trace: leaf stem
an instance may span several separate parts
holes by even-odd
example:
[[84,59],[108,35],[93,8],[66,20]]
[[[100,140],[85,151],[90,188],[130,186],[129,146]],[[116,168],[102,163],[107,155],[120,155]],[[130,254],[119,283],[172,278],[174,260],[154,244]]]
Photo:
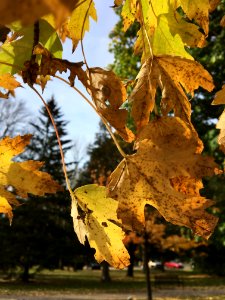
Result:
[[[110,127],[107,121],[101,114],[97,109],[93,103],[78,89],[74,86],[71,87],[76,91],[76,92],[80,94],[83,99],[91,106],[101,119],[104,124],[109,132],[118,150],[122,157],[126,158],[127,156],[125,152],[122,149]],[[62,81],[69,85],[71,88],[70,82],[59,76],[56,75],[53,77],[57,78]]]
[[64,155],[60,138],[58,130],[53,117],[49,108],[43,97],[41,95],[37,90],[37,89],[30,85],[29,85],[32,90],[38,95],[45,107],[49,116],[55,131],[59,147],[60,151],[61,158],[63,171],[64,173],[66,184],[68,189],[71,195],[72,194],[73,194],[69,179],[67,173],[65,161]]
[[22,68],[20,66],[12,64],[5,62],[0,61],[0,65],[1,64],[13,67],[21,71],[22,71]]
[[81,35],[81,49],[84,60],[85,66],[86,64],[87,69],[89,69],[89,68],[86,58],[84,48],[83,41],[84,27],[86,22],[87,16],[88,18],[88,13],[90,9],[91,5],[93,1],[94,0],[90,0],[90,2],[87,10],[85,16],[82,26]]

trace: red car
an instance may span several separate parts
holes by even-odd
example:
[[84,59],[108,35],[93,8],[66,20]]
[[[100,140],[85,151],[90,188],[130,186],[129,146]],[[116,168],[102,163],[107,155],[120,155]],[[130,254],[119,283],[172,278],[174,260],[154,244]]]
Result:
[[172,269],[182,269],[184,267],[183,264],[184,263],[173,261],[169,261],[171,262],[166,262],[164,263],[164,267]]

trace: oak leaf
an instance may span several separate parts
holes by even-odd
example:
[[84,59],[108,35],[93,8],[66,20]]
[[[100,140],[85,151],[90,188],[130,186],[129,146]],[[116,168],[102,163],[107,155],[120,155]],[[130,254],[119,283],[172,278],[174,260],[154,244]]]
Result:
[[136,84],[128,100],[132,103],[132,111],[131,113],[139,130],[149,122],[149,115],[154,107],[157,87],[159,87],[162,92],[161,109],[163,114],[166,115],[172,110],[174,110],[175,115],[181,118],[187,122],[190,122],[191,108],[189,101],[186,94],[193,96],[195,90],[200,86],[209,91],[213,90],[213,80],[211,76],[198,62],[179,57],[165,56],[154,56],[153,60],[149,59],[142,66],[136,80]]
[[201,177],[213,175],[217,166],[212,159],[205,156],[201,156],[202,149],[199,145],[199,141],[185,122],[178,118],[163,117],[152,122],[143,128],[139,135],[137,153],[126,157],[112,174],[109,186],[109,196],[119,201],[118,210],[118,216],[122,221],[125,226],[130,226],[132,230],[141,230],[145,223],[144,208],[146,204],[154,206],[162,215],[166,220],[175,224],[191,228],[195,233],[206,238],[210,236],[217,222],[217,218],[204,210],[214,203],[200,196],[199,191],[202,188]]
[[[129,259],[129,255],[122,241],[125,236],[121,228],[120,227],[121,223],[118,219],[116,213],[118,202],[106,196],[106,188],[93,184],[81,187],[75,190],[74,194],[77,199],[79,205],[85,214],[84,223],[86,227],[87,237],[91,247],[96,249],[95,258],[99,263],[105,260],[111,265],[116,268],[122,269],[130,264]],[[78,218],[76,214],[75,218]]]
[[[57,182],[52,179],[50,175],[46,173],[38,170],[44,164],[41,162],[35,161],[13,162],[12,159],[14,156],[19,154],[24,151],[24,147],[30,142],[31,135],[25,135],[12,138],[6,137],[0,141],[0,154],[1,158],[0,171],[0,213],[7,213],[11,221],[12,215],[12,209],[11,205],[18,205],[18,202],[16,196],[19,196],[25,198],[27,197],[29,193],[36,195],[42,196],[48,193],[54,193],[63,189],[61,187]],[[7,190],[9,186],[14,188],[14,194]]]
[[113,71],[109,71],[99,68],[90,68],[88,71],[89,83],[88,81],[89,86],[86,86],[88,91],[92,96],[98,110],[105,119],[116,129],[118,133],[125,141],[130,142],[134,140],[134,135],[131,130],[126,127],[126,123],[128,115],[128,110],[120,108],[126,99],[126,90],[121,80],[117,77]]

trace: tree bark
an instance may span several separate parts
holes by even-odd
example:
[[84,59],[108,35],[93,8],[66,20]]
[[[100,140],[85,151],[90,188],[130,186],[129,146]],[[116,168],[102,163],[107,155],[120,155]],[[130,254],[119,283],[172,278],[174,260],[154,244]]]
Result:
[[29,273],[29,264],[24,264],[23,267],[23,274],[22,272],[21,278],[24,283],[28,283],[30,278]]
[[104,260],[101,264],[102,266],[102,270],[101,281],[104,282],[110,282],[111,280],[110,274],[109,271],[109,264],[105,261]]
[[144,235],[144,270],[146,279],[147,295],[147,300],[153,300],[152,295],[151,281],[150,274],[150,269],[148,263],[149,259],[148,250],[149,243],[148,245],[148,235],[146,232]]
[[127,247],[128,253],[129,251],[130,259],[130,265],[128,267],[127,271],[127,275],[128,277],[132,277],[134,276],[133,272],[134,268],[135,255],[136,245],[132,242],[131,241]]

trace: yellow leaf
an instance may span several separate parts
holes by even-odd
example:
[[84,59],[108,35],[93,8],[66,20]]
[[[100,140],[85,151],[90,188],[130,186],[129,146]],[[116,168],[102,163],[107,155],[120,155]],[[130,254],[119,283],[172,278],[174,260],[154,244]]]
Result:
[[220,147],[223,152],[225,153],[225,112],[224,110],[220,117],[218,122],[216,128],[220,129],[220,133],[218,137],[218,142],[221,147]]
[[[220,133],[218,137],[218,142],[221,147],[221,149],[225,154],[225,110],[221,115],[217,124],[216,128],[220,129]],[[225,85],[223,85],[221,90],[217,92],[213,101],[212,104],[215,105],[225,104]]]
[[[14,138],[6,137],[0,141],[0,153],[1,157],[0,170],[0,212],[7,213],[10,219],[12,218],[12,211],[11,204],[17,205],[18,203],[16,196],[27,197],[29,193],[41,196],[47,193],[54,193],[62,189],[60,185],[52,179],[50,175],[44,172],[37,170],[44,164],[41,162],[31,161],[19,162],[15,162],[11,161],[14,156],[19,154],[24,151],[24,147],[30,142],[31,135],[27,135],[23,136],[18,136]],[[5,189],[9,186],[13,186],[15,193],[11,193]]]
[[0,87],[1,87],[8,90],[14,90],[16,88],[21,86],[19,82],[10,74],[8,73],[4,73],[6,74],[0,75]]
[[70,13],[74,8],[78,1],[79,0],[66,0],[68,1],[60,0],[22,0],[24,1],[18,0],[9,1],[7,0],[0,0],[0,14],[1,24],[9,24],[15,21],[20,20],[23,25],[29,25],[33,23],[39,19],[43,16],[51,13],[54,15],[56,24],[59,26],[63,23]]
[[74,194],[77,199],[79,205],[85,214],[84,222],[88,233],[87,236],[91,247],[96,249],[95,258],[99,263],[105,260],[111,265],[116,268],[122,269],[130,264],[129,259],[129,255],[122,241],[123,241],[125,235],[120,227],[121,223],[118,219],[116,213],[118,202],[106,196],[106,188],[94,185],[86,185],[75,190]]
[[200,155],[201,150],[199,147],[200,142],[190,128],[180,118],[175,118],[163,117],[152,122],[143,128],[139,135],[137,153],[129,156],[121,162],[117,169],[111,175],[112,180],[109,184],[109,196],[119,201],[118,212],[118,216],[122,221],[125,226],[130,226],[132,230],[140,230],[145,223],[144,208],[146,204],[154,206],[162,215],[166,220],[178,225],[190,227],[195,233],[206,238],[210,236],[217,222],[217,218],[207,213],[205,209],[212,205],[213,201],[206,200],[205,198],[200,196],[199,191],[202,188],[201,177],[213,175],[217,166],[212,159],[205,156]]
[[82,1],[84,0],[78,0],[76,7],[72,13],[67,25],[67,28],[69,35],[73,42],[73,49],[74,51],[79,41],[83,38],[85,31],[89,31],[90,23],[89,19],[90,17],[94,20],[97,21],[97,16],[95,6],[93,1],[92,0],[88,0]]
[[123,104],[126,99],[126,90],[123,84],[114,72],[105,70],[100,68],[92,68],[88,70],[89,80],[89,84],[90,85],[86,86],[88,91],[92,96],[96,105],[97,109],[102,115],[118,132],[118,133],[125,141],[130,142],[134,140],[134,135],[131,130],[126,127],[126,123],[128,115],[128,111],[124,109],[120,109],[121,105]]
[[138,130],[145,125],[148,124],[149,118],[149,114],[152,110],[154,106],[155,96],[157,88],[160,87],[162,94],[161,108],[164,115],[168,114],[172,110],[174,110],[175,115],[181,118],[187,122],[190,122],[191,109],[189,101],[185,93],[193,95],[195,90],[200,86],[209,91],[211,91],[214,87],[212,78],[210,75],[198,62],[179,57],[174,57],[164,55],[166,56],[154,56],[153,60],[150,59],[144,63],[137,77],[137,81],[133,91],[130,96],[130,100],[133,104],[131,112],[137,126]]
[[78,239],[80,242],[80,243],[84,245],[86,240],[86,236],[88,236],[88,232],[86,228],[86,226],[82,218],[79,214],[78,209],[78,205],[76,197],[75,199],[75,194],[73,194],[71,193],[72,204],[71,207],[71,215],[73,219],[73,224],[74,230],[77,235]]
[[136,8],[136,0],[126,0],[122,9],[121,16],[122,14],[123,19],[124,31],[126,31],[134,21],[135,20]]
[[215,97],[212,103],[212,105],[218,105],[225,104],[225,83],[222,87],[222,89],[216,93]]
[[208,33],[209,17],[209,15],[210,5],[209,0],[200,0],[202,1],[196,0],[190,0],[192,1],[186,0],[175,0],[175,1],[178,5],[176,6],[179,6],[180,5],[187,16],[190,20],[193,20],[194,19],[203,29],[207,36]]

